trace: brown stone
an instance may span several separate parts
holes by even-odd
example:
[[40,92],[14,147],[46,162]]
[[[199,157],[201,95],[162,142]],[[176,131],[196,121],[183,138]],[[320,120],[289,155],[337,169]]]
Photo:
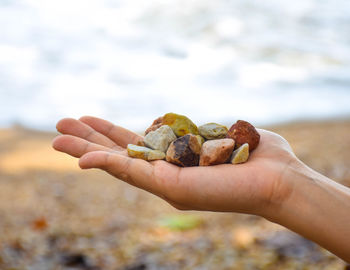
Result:
[[249,143],[249,151],[251,151],[255,149],[258,145],[260,140],[260,135],[257,131],[254,126],[247,122],[242,120],[238,120],[235,124],[232,125],[228,132],[226,137],[234,139],[236,144],[236,149],[245,143]]
[[206,166],[213,165],[222,164],[228,161],[233,151],[235,145],[235,141],[233,139],[227,138],[229,139],[219,139],[206,141],[203,145],[201,149],[199,165],[202,166]]
[[166,156],[166,161],[182,167],[197,166],[199,163],[199,158],[201,147],[200,143],[197,137],[191,134],[187,134],[187,135],[180,137],[171,143],[167,151]]
[[163,117],[158,117],[160,118],[155,119],[150,127],[146,129],[145,134],[146,136],[149,132],[154,131],[156,130],[163,125]]
[[146,146],[143,139],[141,139],[137,141],[136,145],[139,146]]

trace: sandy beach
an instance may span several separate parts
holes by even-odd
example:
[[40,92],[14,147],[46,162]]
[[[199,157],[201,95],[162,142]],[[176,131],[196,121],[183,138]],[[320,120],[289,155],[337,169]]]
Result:
[[[325,250],[277,225],[255,216],[225,213],[195,212],[182,212],[173,208],[159,198],[128,185],[102,172],[95,170],[81,171],[75,159],[54,151],[51,147],[51,141],[58,134],[15,127],[13,128],[0,130],[0,269],[112,269],[137,270],[148,269],[344,269],[345,263]],[[288,123],[264,128],[278,133],[289,141],[297,156],[312,168],[345,185],[350,186],[350,119],[329,121]]]

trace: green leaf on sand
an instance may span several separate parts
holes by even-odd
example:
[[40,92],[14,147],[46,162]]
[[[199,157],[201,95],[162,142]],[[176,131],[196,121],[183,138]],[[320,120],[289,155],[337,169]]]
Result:
[[168,228],[172,230],[180,230],[178,231],[188,230],[196,228],[202,224],[202,219],[197,216],[191,215],[170,215],[172,216],[167,216],[160,219],[159,221],[159,225]]

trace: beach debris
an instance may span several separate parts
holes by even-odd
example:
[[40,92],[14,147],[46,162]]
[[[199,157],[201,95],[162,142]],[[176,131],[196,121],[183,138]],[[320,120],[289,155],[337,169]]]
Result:
[[165,153],[167,150],[171,142],[177,139],[177,138],[172,129],[167,125],[163,125],[157,129],[148,133],[144,138],[144,145],[152,149],[161,151]]
[[259,239],[258,243],[262,244],[266,247],[275,251],[279,258],[280,259],[291,258],[295,258],[299,260],[305,260],[311,262],[317,262],[322,259],[322,255],[321,251],[317,245],[309,240],[295,233],[288,231],[280,231],[266,236],[265,239]]
[[208,123],[204,125],[198,127],[198,131],[200,135],[204,137],[205,139],[210,140],[224,138],[226,137],[228,131],[227,127],[216,123]]
[[237,248],[240,249],[245,249],[249,248],[254,244],[255,240],[255,236],[253,232],[249,229],[246,227],[242,227],[244,226],[236,228],[233,231],[231,240],[233,245]]
[[242,145],[234,151],[233,152],[230,160],[232,164],[237,164],[244,163],[248,160],[249,156],[249,145],[250,144],[246,143]]
[[242,120],[238,120],[235,124],[232,125],[228,132],[226,137],[234,139],[236,144],[236,149],[245,143],[249,143],[249,150],[252,151],[258,146],[260,140],[260,136],[254,126],[247,122]]
[[199,216],[195,215],[169,215],[171,216],[166,216],[161,218],[158,222],[160,226],[165,227],[171,230],[178,231],[182,231],[194,229],[200,226],[203,222],[203,221]]
[[32,222],[32,226],[33,230],[39,231],[43,231],[47,229],[48,227],[48,223],[45,217],[41,217],[36,219]]
[[125,270],[146,270],[147,268],[147,264],[143,263],[139,263],[137,264],[133,264],[123,269]]
[[172,142],[169,147],[166,154],[166,161],[183,167],[196,166],[199,164],[199,158],[201,146],[197,137],[191,134],[186,135],[181,137]]
[[201,166],[205,166],[221,164],[227,162],[231,155],[233,151],[235,145],[235,141],[232,139],[218,139],[214,140],[209,140],[205,142],[202,146],[200,154],[200,158],[199,165]]
[[198,127],[186,116],[174,113],[166,113],[166,114],[154,120],[151,126],[145,132],[145,137],[136,143],[138,145],[128,145],[128,153],[130,157],[140,158],[149,161],[151,160],[164,159],[169,162],[182,167],[195,166],[206,166],[227,163],[237,164],[246,162],[249,157],[249,152],[253,151],[258,145],[260,140],[260,136],[254,126],[244,120],[239,120],[228,130],[226,126],[216,123],[211,122]]
[[63,254],[61,259],[61,263],[65,266],[72,267],[77,267],[86,269],[90,269],[90,264],[89,266],[88,261],[86,255],[78,253],[75,253],[71,254]]
[[127,147],[127,151],[129,156],[132,157],[147,160],[145,161],[160,160],[165,158],[165,153],[158,150],[154,150],[147,147],[135,145],[133,144],[128,144]]

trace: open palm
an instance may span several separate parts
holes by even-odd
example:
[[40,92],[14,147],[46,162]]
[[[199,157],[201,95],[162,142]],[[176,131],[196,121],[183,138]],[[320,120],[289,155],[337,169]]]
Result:
[[57,130],[63,134],[55,138],[52,146],[57,150],[78,158],[80,167],[84,169],[97,168],[104,170],[115,177],[135,186],[148,191],[162,198],[178,209],[185,210],[191,209],[196,210],[225,211],[240,212],[268,216],[267,209],[274,203],[287,197],[291,191],[290,186],[285,183],[283,175],[288,164],[296,159],[288,143],[283,138],[276,134],[265,130],[259,129],[261,140],[258,148],[253,151],[247,163],[237,165],[227,164],[212,166],[206,166],[181,168],[162,160],[150,162],[139,159],[127,157],[126,147],[129,142],[135,144],[142,139],[142,136],[115,125],[105,120],[86,116],[78,120],[66,118],[58,122]]

